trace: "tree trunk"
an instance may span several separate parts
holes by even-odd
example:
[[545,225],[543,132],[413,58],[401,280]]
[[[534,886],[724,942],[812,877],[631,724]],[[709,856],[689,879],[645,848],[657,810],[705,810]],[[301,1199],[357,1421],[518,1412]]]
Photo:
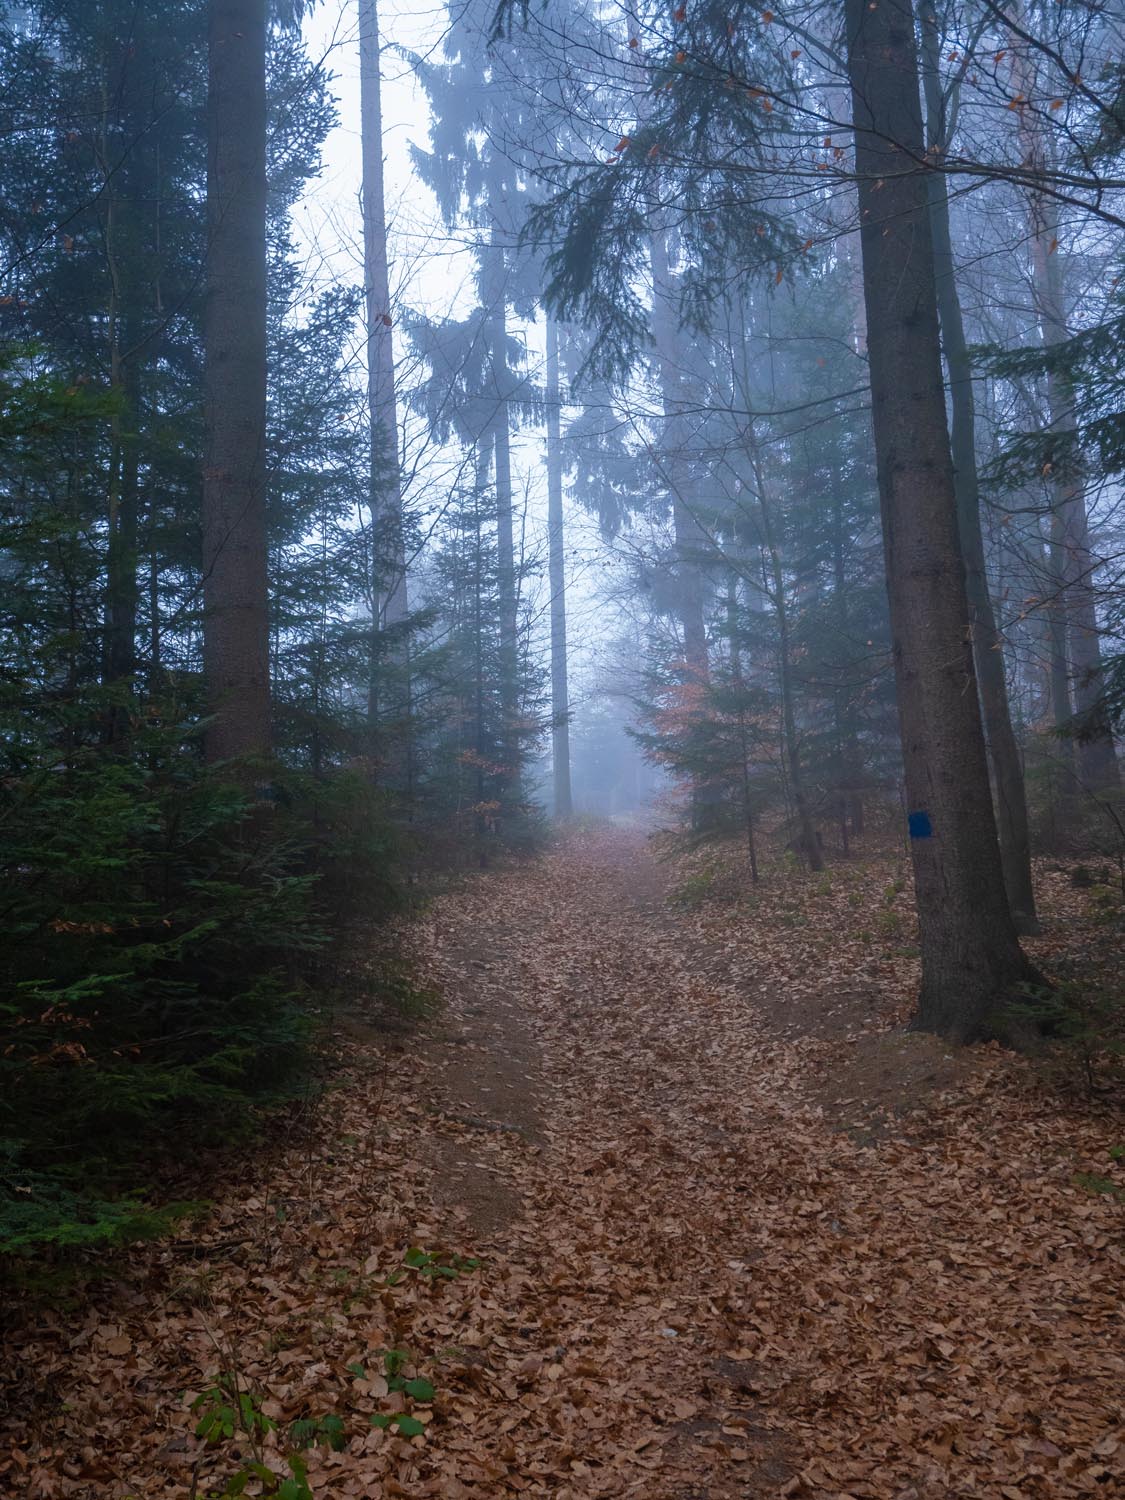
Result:
[[[108,48],[98,61],[102,79],[100,120],[96,154],[104,188],[105,210],[101,228],[109,293],[105,322],[109,348],[110,386],[120,402],[112,417],[109,467],[103,659],[103,681],[120,686],[134,675],[136,650],[139,453],[138,431],[140,375],[136,337],[138,331],[136,246],[139,238],[135,212],[148,187],[142,152],[135,152],[123,163],[118,162],[112,141],[124,123],[126,130],[144,132],[134,111],[137,78],[126,57],[118,68],[111,65]],[[125,701],[114,702],[106,713],[104,733],[109,743],[119,741],[128,733],[129,711]]]
[[505,750],[511,784],[518,785],[520,749],[517,731],[518,704],[518,603],[515,562],[509,402],[511,381],[507,363],[507,265],[500,214],[505,192],[497,165],[490,163],[488,178],[488,204],[491,223],[489,244],[485,251],[484,297],[489,349],[492,413],[490,424],[497,519],[500,662],[500,693],[505,726]]
[[[1061,592],[1058,635],[1066,634],[1066,657],[1075,710],[1086,730],[1076,745],[1077,776],[1083,788],[1092,792],[1113,789],[1120,781],[1112,733],[1101,701],[1103,691],[1099,628],[1096,620],[1093,574],[1096,566],[1090,549],[1084,486],[1080,477],[1071,471],[1052,484],[1051,553]],[[1065,320],[1061,265],[1051,245],[1058,244],[1047,212],[1045,228],[1033,232],[1031,245],[1036,294],[1044,342],[1048,347],[1064,341],[1069,334]],[[1047,383],[1051,431],[1073,439],[1077,429],[1073,391],[1063,372],[1051,371]],[[1070,464],[1077,462],[1077,453],[1071,453]],[[1045,217],[1035,214],[1036,224]]]
[[[959,536],[964,559],[972,646],[985,736],[993,777],[994,800],[1004,878],[1012,916],[1019,932],[1038,932],[1032,876],[1029,828],[1022,762],[1011,719],[1005,671],[1004,642],[996,624],[985,560],[976,454],[974,389],[955,272],[946,177],[939,171],[928,175],[930,214],[941,337],[949,377],[952,450]],[[941,158],[948,146],[945,108],[938,65],[938,22],[931,0],[924,0],[921,14],[929,149]]]
[[400,624],[408,613],[408,603],[398,439],[398,428],[384,184],[381,105],[380,44],[376,0],[358,0],[361,104],[361,138],[367,364],[372,510],[379,624],[384,627]]
[[[118,388],[122,398],[122,410],[115,420],[116,472],[110,487],[110,508],[106,568],[106,629],[105,674],[108,683],[123,683],[136,674],[136,638],[139,591],[137,574],[139,523],[139,437],[138,433],[140,373],[135,361],[129,359],[120,373]],[[117,741],[126,733],[128,713],[122,704],[110,708],[107,726],[110,740]]]
[[558,332],[556,321],[548,314],[546,329],[546,401],[548,512],[548,565],[550,596],[552,733],[552,756],[555,817],[565,819],[573,814],[570,765],[565,563]]
[[266,0],[209,0],[208,154],[204,406],[205,433],[202,498],[204,634],[204,669],[212,724],[207,732],[206,753],[211,762],[268,753],[270,746],[269,649],[265,489],[266,307]]
[[[1093,575],[1097,564],[1090,550],[1085,489],[1081,473],[1073,388],[1065,372],[1051,368],[1046,378],[1051,432],[1060,434],[1069,453],[1053,478],[1052,559],[1061,564],[1060,585],[1067,629],[1069,674],[1073,684],[1074,706],[1084,728],[1075,755],[1078,780],[1085,791],[1114,790],[1120,782],[1112,732],[1102,701],[1103,683]],[[1058,249],[1058,215],[1054,201],[1032,188],[1028,198],[1033,295],[1044,347],[1049,349],[1068,340],[1063,266]],[[1024,166],[1034,173],[1044,173],[1049,162],[1042,130],[1030,106],[1022,102],[1016,110],[1019,139],[1024,152]],[[1035,67],[1021,39],[1013,35],[1011,51],[1012,78],[1020,101],[1035,98]]]
[[778,630],[778,666],[784,751],[798,829],[798,842],[811,871],[818,872],[824,867],[821,845],[808,796],[800,752],[793,681],[791,632],[784,573],[776,541],[752,419],[748,419],[747,430],[762,520],[764,554],[767,559]]
[[1005,892],[973,664],[964,565],[959,541],[952,459],[946,418],[931,236],[913,16],[910,0],[846,0],[848,64],[852,95],[874,431],[895,670],[922,957],[922,984],[915,1024],[957,1041],[988,1031],[993,1009],[1034,973],[1020,948]]
[[[652,322],[664,419],[661,445],[671,504],[675,556],[677,609],[683,634],[685,680],[703,695],[711,681],[705,615],[705,583],[699,555],[709,546],[709,539],[690,508],[687,497],[690,481],[687,460],[688,440],[682,345],[677,324],[666,232],[658,226],[649,237],[653,285]],[[716,818],[721,795],[718,788],[698,779],[692,790],[692,824],[698,830],[706,829]]]
[[[850,852],[850,835],[863,836],[862,759],[853,693],[849,694],[846,705],[842,704],[843,689],[838,686],[833,695],[837,734],[840,783],[839,811],[842,851],[847,856]],[[851,631],[844,549],[845,525],[844,519],[842,473],[843,455],[841,451],[840,461],[833,465],[831,474],[833,595],[840,638],[846,641]]]
[[[797,827],[796,844],[814,873],[823,869],[824,863],[820,837],[816,828],[801,759],[793,675],[792,631],[782,556],[753,416],[747,416],[743,423],[742,440],[748,469],[743,476],[743,486],[756,495],[763,573],[763,594],[773,604],[778,634],[778,678],[782,717],[782,747]],[[748,414],[754,409],[748,357],[749,343],[748,301],[743,297],[738,310],[741,357],[739,396]]]
[[686,461],[687,439],[682,371],[680,364],[672,281],[665,231],[657,229],[650,237],[653,283],[653,323],[664,417],[663,445],[665,462],[671,474],[671,496],[674,540],[677,557],[679,613],[684,636],[685,660],[690,678],[704,685],[709,681],[709,668],[704,609],[704,590],[698,555],[708,539],[688,508],[685,492],[687,488]]

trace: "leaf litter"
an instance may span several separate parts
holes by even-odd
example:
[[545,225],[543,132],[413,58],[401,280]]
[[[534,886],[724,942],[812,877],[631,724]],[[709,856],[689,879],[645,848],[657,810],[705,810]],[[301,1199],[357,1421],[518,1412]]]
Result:
[[[1078,1172],[1103,1171],[1123,1129],[1110,1106],[1045,1094],[1029,1064],[991,1046],[957,1055],[899,1030],[916,977],[908,904],[887,861],[847,867],[827,882],[793,874],[750,898],[685,903],[639,833],[582,834],[538,862],[485,875],[441,897],[403,939],[445,1006],[414,1038],[349,1039],[348,1068],[307,1131],[222,1184],[213,1213],[174,1242],[136,1248],[76,1313],[37,1309],[10,1318],[0,1399],[0,1493],[34,1497],[181,1497],[220,1488],[240,1458],[238,1441],[208,1448],[196,1437],[192,1401],[229,1370],[278,1428],[264,1439],[267,1458],[283,1447],[294,1424],[341,1418],[342,1448],[311,1447],[308,1477],[316,1496],[693,1500],[805,1496],[889,1500],[1027,1500],[1121,1493],[1123,1356],[1121,1203],[1076,1184]],[[1041,962],[1074,941],[1078,899],[1061,878],[1050,884]]]

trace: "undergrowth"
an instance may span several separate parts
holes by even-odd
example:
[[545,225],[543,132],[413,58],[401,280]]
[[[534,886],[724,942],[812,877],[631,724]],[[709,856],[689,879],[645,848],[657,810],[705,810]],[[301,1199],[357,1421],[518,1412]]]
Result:
[[161,1201],[164,1169],[218,1145],[236,1145],[255,1133],[263,1110],[307,1087],[314,1031],[325,1000],[316,984],[332,932],[359,903],[376,917],[398,899],[390,878],[392,839],[375,794],[357,775],[319,778],[263,766],[255,783],[206,768],[186,706],[172,699],[132,724],[126,747],[89,734],[105,703],[39,700],[32,714],[25,695],[13,689],[0,707],[7,724],[0,781],[0,904],[6,937],[0,967],[0,1255],[17,1275],[34,1261],[163,1232],[187,1207]]

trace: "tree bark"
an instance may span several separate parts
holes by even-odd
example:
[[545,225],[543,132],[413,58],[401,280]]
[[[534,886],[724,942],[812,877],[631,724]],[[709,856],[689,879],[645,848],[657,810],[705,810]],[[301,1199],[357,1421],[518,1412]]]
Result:
[[208,151],[204,406],[205,433],[202,496],[204,635],[204,669],[212,723],[206,736],[206,755],[212,762],[268,753],[270,746],[269,647],[265,490],[266,314],[266,0],[208,0]]
[[852,96],[874,431],[895,670],[922,958],[922,982],[915,1025],[957,1041],[987,1032],[994,1008],[1034,974],[1019,945],[1005,892],[970,643],[970,621],[945,406],[913,15],[910,0],[846,0],[848,65]]
[[548,314],[546,322],[546,400],[548,515],[548,570],[550,594],[550,612],[553,786],[555,817],[568,819],[573,812],[570,762],[565,559],[558,330],[555,320]]
[[[951,416],[950,429],[959,536],[964,559],[972,646],[986,743],[991,764],[1000,851],[1010,909],[1019,932],[1038,932],[1032,876],[1029,826],[1021,756],[1012,725],[1005,672],[1004,642],[996,624],[985,559],[977,465],[974,388],[955,271],[946,177],[939,170],[928,175],[930,214],[941,337],[949,379]],[[932,3],[925,0],[921,11],[928,146],[940,158],[948,147],[944,100],[938,68],[938,22]]]
[[378,571],[376,579],[379,624],[383,627],[401,624],[408,612],[407,584],[398,439],[398,425],[384,184],[381,104],[380,41],[376,0],[358,0],[360,66],[362,190],[367,341],[367,374],[370,435],[371,508],[375,539],[373,553]]

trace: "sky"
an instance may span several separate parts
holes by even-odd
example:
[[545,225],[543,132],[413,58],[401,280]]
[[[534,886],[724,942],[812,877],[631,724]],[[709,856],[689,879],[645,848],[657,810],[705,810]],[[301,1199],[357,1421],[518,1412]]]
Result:
[[[428,145],[428,102],[412,71],[408,54],[439,55],[446,22],[446,6],[421,0],[379,0],[385,180],[393,301],[436,317],[464,313],[472,303],[472,261],[468,241],[444,229],[434,197],[413,171],[409,147]],[[324,0],[306,18],[304,31],[311,59],[324,62],[341,118],[323,146],[324,168],[296,210],[296,229],[308,261],[310,284],[362,279],[362,227],[359,205],[361,173],[357,0]],[[595,524],[575,505],[567,506],[568,622],[573,704],[578,714],[623,622],[599,586],[618,566],[599,538]],[[532,428],[513,438],[516,496],[528,493],[528,551],[546,556],[546,500],[542,429]],[[436,507],[461,457],[435,448],[416,430],[406,441],[420,454],[419,491],[424,506]],[[528,585],[540,646],[546,654],[548,596],[545,576]],[[521,329],[534,367],[543,350],[542,324]],[[401,340],[395,344],[402,386],[410,385],[409,356]]]

